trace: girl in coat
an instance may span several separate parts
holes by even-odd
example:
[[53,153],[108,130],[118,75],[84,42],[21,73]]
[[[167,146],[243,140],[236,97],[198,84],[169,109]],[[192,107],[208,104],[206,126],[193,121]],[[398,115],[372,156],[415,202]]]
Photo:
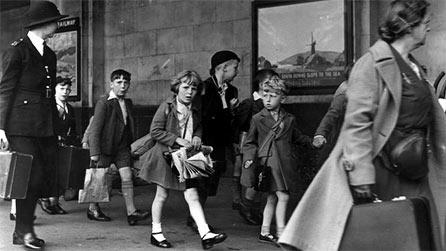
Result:
[[197,92],[198,87],[201,82],[199,75],[194,71],[183,71],[173,78],[171,85],[171,89],[174,94],[174,97],[162,103],[159,107],[153,118],[150,131],[152,138],[156,141],[155,145],[147,156],[146,163],[140,171],[140,178],[157,185],[157,189],[155,197],[152,204],[152,225],[151,244],[163,248],[169,248],[172,246],[166,239],[163,234],[161,224],[162,208],[169,195],[169,190],[178,190],[184,192],[185,199],[189,207],[190,213],[197,225],[201,238],[203,249],[209,249],[214,245],[225,240],[227,236],[223,233],[215,233],[211,232],[205,218],[203,209],[200,203],[197,191],[198,181],[194,179],[188,179],[184,182],[179,182],[178,175],[172,172],[172,168],[162,154],[172,148],[177,148],[182,147],[200,149],[201,145],[201,127],[200,114],[192,102]]
[[[253,116],[247,138],[243,148],[244,168],[249,168],[252,172],[256,172],[253,163],[255,160],[259,165],[265,164],[271,168],[270,185],[269,183],[267,201],[263,213],[262,225],[259,240],[275,244],[277,241],[277,237],[271,233],[270,228],[274,212],[276,217],[276,230],[277,236],[280,236],[285,226],[285,215],[290,192],[295,190],[299,181],[296,151],[295,144],[303,144],[310,145],[311,140],[308,136],[304,135],[298,130],[295,117],[281,108],[281,104],[285,99],[287,91],[285,83],[281,80],[277,78],[273,78],[262,83],[264,108],[260,112]],[[251,187],[256,184],[250,184]]]

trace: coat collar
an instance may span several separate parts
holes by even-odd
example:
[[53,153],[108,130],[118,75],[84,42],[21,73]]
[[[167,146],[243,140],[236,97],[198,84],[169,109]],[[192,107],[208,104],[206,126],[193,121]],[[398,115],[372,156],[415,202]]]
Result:
[[[192,102],[191,110],[192,110],[193,129],[195,133],[195,131],[200,123],[198,123],[200,120],[199,113],[199,109],[196,103],[197,102]],[[166,102],[169,108],[169,112],[168,113],[172,113],[175,118],[176,118],[176,121],[178,121],[178,116],[177,112],[173,112],[173,114],[172,111],[177,111],[176,96],[175,94],[173,97],[166,100]]]
[[[260,121],[269,128],[272,128],[276,122],[269,111],[265,108],[263,108],[259,113],[261,117],[262,117]],[[291,119],[289,119],[290,115],[288,112],[287,112],[282,108],[281,108],[279,114],[280,112],[280,116],[283,116],[283,127],[280,131],[278,135],[276,135],[276,138],[278,138],[284,134],[286,132],[287,132],[291,125]]]
[[402,89],[402,82],[401,77],[400,70],[397,64],[392,51],[389,44],[379,39],[369,50],[375,62],[375,67],[385,84],[388,88],[398,107],[401,101]]
[[33,45],[39,53],[42,57],[43,56],[44,50],[44,44],[45,40],[40,37],[33,32],[34,31],[29,31],[27,35],[27,36]]
[[24,44],[25,44],[34,56],[39,58],[43,56],[39,53],[39,52],[37,48],[34,46],[32,42],[28,36],[25,36],[23,39]]
[[[109,102],[111,102],[114,107],[115,110],[119,111],[118,114],[119,119],[125,124],[124,119],[121,107],[119,103],[119,99],[112,90],[111,92],[110,90],[109,95],[106,96],[106,100]],[[127,103],[128,103],[126,99],[123,99],[124,101],[126,111],[129,118],[130,121],[130,112],[129,112]]]
[[[176,95],[174,95],[174,96],[166,101],[168,105],[173,109],[171,110],[176,110],[177,108],[176,99]],[[191,110],[195,112],[196,112],[200,109],[197,106],[196,102],[192,102]],[[197,98],[196,96],[195,98]]]

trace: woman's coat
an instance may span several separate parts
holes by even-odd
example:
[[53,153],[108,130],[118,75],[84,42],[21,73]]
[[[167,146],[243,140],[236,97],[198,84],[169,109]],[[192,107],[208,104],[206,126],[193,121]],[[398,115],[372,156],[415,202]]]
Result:
[[[315,178],[292,215],[279,242],[297,247],[303,250],[337,250],[339,246],[347,219],[353,203],[349,185],[375,184],[375,168],[372,160],[378,155],[390,136],[396,124],[401,100],[402,90],[401,74],[388,44],[383,41],[378,41],[370,48],[368,53],[358,60],[350,76],[347,94],[348,102],[344,125],[337,143],[333,151]],[[433,87],[432,92],[433,112],[432,121],[429,127],[428,146],[429,181],[440,219],[442,237],[444,234],[444,225],[446,213],[446,119],[444,113],[435,97]]]

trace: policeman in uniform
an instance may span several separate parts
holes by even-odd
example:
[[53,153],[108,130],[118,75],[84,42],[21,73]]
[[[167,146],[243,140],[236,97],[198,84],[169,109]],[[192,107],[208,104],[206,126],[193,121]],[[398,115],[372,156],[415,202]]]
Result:
[[12,43],[12,47],[4,53],[2,62],[3,74],[0,83],[0,148],[33,155],[33,161],[26,199],[17,199],[16,223],[13,235],[13,244],[18,244],[33,249],[43,249],[44,241],[36,236],[34,229],[33,218],[37,200],[41,197],[50,197],[57,189],[54,176],[55,170],[55,161],[57,142],[53,126],[53,116],[56,105],[54,98],[54,88],[56,81],[56,55],[45,43],[45,39],[51,37],[57,29],[57,21],[67,15],[61,15],[56,6],[48,1],[31,1],[30,7],[27,13],[26,27],[30,30],[25,37]]

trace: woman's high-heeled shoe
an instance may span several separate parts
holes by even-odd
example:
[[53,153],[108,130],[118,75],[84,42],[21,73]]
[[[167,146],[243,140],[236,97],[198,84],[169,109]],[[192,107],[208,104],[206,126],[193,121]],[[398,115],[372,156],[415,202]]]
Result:
[[166,240],[166,239],[162,241],[155,240],[157,239],[152,235],[156,234],[160,234],[163,232],[160,232],[156,233],[152,233],[151,236],[151,240],[150,240],[152,245],[162,248],[170,248],[172,247],[171,243]]

